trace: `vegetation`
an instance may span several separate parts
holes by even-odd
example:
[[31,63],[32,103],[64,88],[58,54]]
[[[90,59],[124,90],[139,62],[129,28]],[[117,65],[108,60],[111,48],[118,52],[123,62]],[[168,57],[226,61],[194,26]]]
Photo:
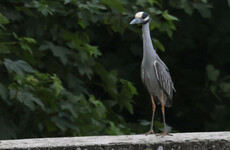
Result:
[[[147,11],[151,16],[151,31],[154,47],[170,69],[177,91],[174,98],[174,104],[171,109],[167,109],[166,120],[171,130],[176,131],[196,131],[229,130],[230,124],[229,118],[230,96],[229,69],[228,71],[230,42],[229,35],[230,30],[229,11],[230,1],[184,0],[171,0],[170,3],[162,0],[139,0],[135,1],[127,0],[87,0],[33,0],[29,1],[21,0],[0,1],[0,139],[65,136],[132,134],[145,132],[149,127],[149,123],[151,116],[151,108],[149,96],[141,83],[139,71],[142,55],[141,27],[130,26],[129,23],[135,13],[141,10]],[[162,127],[160,111],[158,112],[154,130],[160,131]]]

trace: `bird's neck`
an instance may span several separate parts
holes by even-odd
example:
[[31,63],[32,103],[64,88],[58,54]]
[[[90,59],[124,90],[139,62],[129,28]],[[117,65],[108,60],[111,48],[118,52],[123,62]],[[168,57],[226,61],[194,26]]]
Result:
[[156,54],[156,53],[153,47],[151,38],[150,33],[149,27],[149,23],[145,23],[147,24],[142,25],[143,39],[143,60],[145,60],[145,58],[149,57],[153,59]]

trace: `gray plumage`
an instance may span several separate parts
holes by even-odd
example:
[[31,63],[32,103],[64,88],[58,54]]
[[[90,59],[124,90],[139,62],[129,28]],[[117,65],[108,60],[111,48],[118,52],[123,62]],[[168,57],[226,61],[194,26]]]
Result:
[[140,12],[136,13],[135,18],[129,23],[132,24],[142,24],[143,40],[143,58],[141,66],[141,78],[145,86],[146,86],[151,98],[153,111],[151,125],[150,130],[145,134],[152,134],[154,133],[153,128],[154,116],[156,107],[155,102],[156,102],[161,105],[161,109],[163,117],[164,126],[164,130],[163,135],[169,135],[166,128],[165,117],[165,111],[164,107],[170,107],[172,104],[173,91],[175,91],[174,84],[171,78],[168,67],[165,64],[160,58],[157,54],[153,47],[149,28],[149,17],[148,13],[144,12]]
[[162,104],[167,107],[170,107],[172,103],[173,91],[174,90],[175,91],[174,85],[170,75],[168,67],[165,64],[160,58],[157,54],[153,47],[149,29],[149,23],[147,23],[142,25],[143,39],[143,58],[141,68],[141,77],[144,84],[147,87],[148,91],[154,98],[157,102]]

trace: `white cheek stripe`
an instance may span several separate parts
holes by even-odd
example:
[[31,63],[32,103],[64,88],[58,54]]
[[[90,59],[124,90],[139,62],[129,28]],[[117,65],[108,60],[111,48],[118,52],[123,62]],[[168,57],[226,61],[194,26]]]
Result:
[[144,21],[145,21],[149,20],[149,16],[145,18]]

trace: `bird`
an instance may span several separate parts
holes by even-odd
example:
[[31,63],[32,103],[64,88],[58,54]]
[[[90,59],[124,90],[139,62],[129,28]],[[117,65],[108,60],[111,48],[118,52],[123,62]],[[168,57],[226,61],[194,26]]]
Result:
[[143,83],[147,89],[149,94],[151,98],[152,106],[152,118],[151,122],[150,129],[149,131],[145,133],[146,135],[150,134],[154,134],[153,128],[155,111],[156,109],[156,104],[162,105],[161,106],[162,116],[163,118],[164,128],[163,132],[159,135],[165,136],[166,135],[172,135],[170,134],[169,134],[166,128],[165,115],[165,107],[171,107],[172,103],[173,92],[177,92],[176,91],[174,87],[174,84],[171,78],[168,67],[166,65],[160,58],[156,52],[153,46],[150,33],[149,25],[150,17],[148,13],[143,11],[139,12],[137,12],[134,19],[130,22],[131,25],[135,24],[139,24],[142,25],[143,48],[143,57],[141,65],[141,78]]

